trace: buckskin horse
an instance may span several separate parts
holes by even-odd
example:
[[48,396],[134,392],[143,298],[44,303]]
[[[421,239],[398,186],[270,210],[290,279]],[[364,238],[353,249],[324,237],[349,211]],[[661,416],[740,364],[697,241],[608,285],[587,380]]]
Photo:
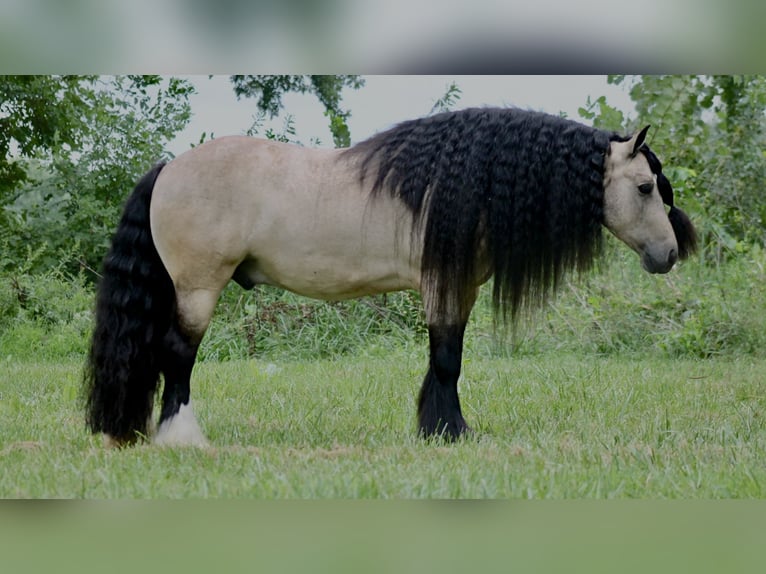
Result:
[[[600,251],[603,226],[637,253],[646,272],[665,273],[695,250],[696,233],[688,217],[674,205],[672,188],[657,157],[645,143],[648,126],[630,138],[543,113],[506,108],[479,108],[445,113],[407,121],[347,149],[325,150],[239,136],[223,137],[195,147],[166,164],[157,164],[141,179],[128,199],[105,261],[96,299],[95,327],[84,376],[87,422],[91,431],[104,434],[108,444],[125,445],[150,435],[158,444],[203,445],[207,443],[190,405],[190,379],[196,355],[222,289],[232,279],[247,290],[261,284],[274,285],[311,298],[336,300],[407,289],[420,290],[429,331],[430,359],[417,404],[420,434],[455,439],[469,429],[461,413],[458,391],[464,330],[480,286],[493,277],[492,305],[499,316],[514,321],[520,311],[543,305],[569,271],[586,271]],[[155,433],[151,413],[162,373],[164,382],[158,426]]]

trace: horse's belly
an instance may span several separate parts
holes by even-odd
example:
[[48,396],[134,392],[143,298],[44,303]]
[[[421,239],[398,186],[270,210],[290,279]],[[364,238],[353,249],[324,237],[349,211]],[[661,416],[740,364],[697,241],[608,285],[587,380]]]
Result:
[[364,262],[345,260],[335,255],[322,257],[315,254],[311,257],[287,257],[277,260],[270,257],[246,261],[238,269],[238,283],[244,276],[252,284],[265,284],[277,286],[307,297],[326,300],[338,300],[400,290],[418,288],[418,282],[412,270],[401,268],[395,261],[375,259]]

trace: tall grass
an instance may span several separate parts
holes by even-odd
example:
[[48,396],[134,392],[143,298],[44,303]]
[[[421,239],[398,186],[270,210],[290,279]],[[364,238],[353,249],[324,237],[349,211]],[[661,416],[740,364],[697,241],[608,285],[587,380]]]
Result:
[[223,293],[207,335],[201,347],[199,355],[201,361],[240,359],[254,357],[284,360],[292,359],[332,357],[361,352],[382,352],[420,340],[426,332],[419,296],[412,291],[338,302],[323,302],[303,298],[282,290],[265,286],[259,287],[253,292],[244,292],[234,284],[230,284]]
[[[615,241],[608,241],[605,255],[595,273],[566,281],[555,300],[508,330],[493,321],[487,285],[483,288],[471,318],[466,337],[466,356],[496,357],[519,356],[550,351],[595,354],[624,354],[706,358],[733,355],[763,356],[766,348],[766,252],[757,246],[716,262],[703,262],[704,255],[679,265],[668,275],[649,275],[641,269],[637,257]],[[203,362],[255,358],[274,361],[312,359],[363,354],[371,356],[383,355],[399,347],[422,348],[427,336],[419,294],[406,292],[333,303],[310,300],[274,288],[259,287],[248,293],[232,283],[223,293],[198,357]],[[83,357],[92,323],[93,288],[84,276],[71,277],[56,269],[40,276],[22,272],[0,276],[0,357],[49,360]]]
[[[649,275],[640,268],[638,257],[612,239],[607,245],[606,255],[595,272],[588,277],[567,281],[556,300],[521,324],[509,339],[510,345],[490,347],[500,352],[535,353],[551,350],[604,354],[621,353],[704,358],[740,354],[763,356],[766,346],[766,254],[762,248],[753,246],[745,253],[715,262],[704,262],[705,254],[679,265],[667,275]],[[491,320],[487,297],[481,297],[474,313],[475,331],[483,340],[490,331]]]

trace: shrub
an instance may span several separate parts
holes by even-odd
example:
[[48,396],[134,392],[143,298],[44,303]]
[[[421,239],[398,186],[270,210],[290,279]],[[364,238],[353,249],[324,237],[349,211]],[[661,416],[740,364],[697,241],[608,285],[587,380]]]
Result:
[[82,357],[86,353],[92,322],[92,293],[82,277],[68,277],[57,270],[37,275],[0,276],[0,356],[31,360]]
[[577,352],[608,353],[658,353],[671,356],[709,357],[729,353],[761,354],[766,337],[766,286],[764,273],[766,254],[757,245],[714,266],[704,264],[705,254],[684,263],[667,275],[649,275],[642,270],[634,254],[610,242],[605,259],[597,272],[582,281],[567,282],[558,298],[527,325],[520,328],[513,343],[517,352],[535,352],[564,349]]
[[304,298],[276,288],[260,287],[251,292],[246,292],[231,284],[223,293],[211,325],[200,349],[200,360],[216,360],[253,357],[290,358],[338,356],[376,347],[402,346],[426,332],[419,296],[412,291],[338,302],[323,302]]

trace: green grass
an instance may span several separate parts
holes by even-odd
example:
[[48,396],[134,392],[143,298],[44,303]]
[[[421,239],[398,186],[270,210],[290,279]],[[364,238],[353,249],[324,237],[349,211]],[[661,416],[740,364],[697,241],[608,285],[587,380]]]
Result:
[[165,449],[147,445],[121,450],[105,450],[98,439],[87,434],[78,404],[80,362],[31,363],[10,360],[0,361],[0,422],[0,497],[166,498],[187,497],[318,498],[756,498],[766,495],[766,395],[763,378],[766,360],[756,357],[711,360],[562,354],[553,352],[505,360],[467,354],[460,386],[464,413],[477,435],[453,445],[418,440],[415,427],[415,399],[426,363],[425,346],[411,345],[383,355],[306,361],[202,363],[195,368],[192,393],[198,418],[213,446],[207,449]]

